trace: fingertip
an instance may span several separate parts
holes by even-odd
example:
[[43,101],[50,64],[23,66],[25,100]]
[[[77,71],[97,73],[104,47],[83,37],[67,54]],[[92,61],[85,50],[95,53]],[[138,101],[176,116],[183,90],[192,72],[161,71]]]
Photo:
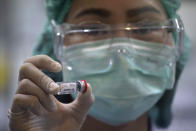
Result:
[[91,100],[91,104],[93,104],[95,100],[94,94],[93,94],[91,85],[89,84],[91,83],[87,83],[88,88],[87,89],[90,95]]
[[91,88],[91,84],[89,83],[87,83],[87,85],[90,89]]
[[82,93],[80,91],[78,98],[81,99],[89,101],[87,102],[90,103],[90,105],[94,103],[95,99],[95,98],[92,92],[92,88],[90,84],[88,82],[87,84],[87,88],[86,92]]
[[88,86],[87,90],[91,95],[92,93],[92,87],[90,83],[87,83],[87,88]]
[[55,73],[56,72],[60,72],[62,70],[62,66],[58,61],[57,63],[56,61],[52,63],[51,66]]
[[58,62],[56,62],[56,66],[58,71],[61,71],[62,69],[62,65]]
[[60,86],[54,82],[51,82],[48,87],[48,90],[50,94],[57,94],[60,90]]
[[90,93],[92,93],[92,88],[90,84],[91,83],[87,83],[87,91]]
[[77,97],[73,103],[73,104],[75,108],[76,110],[77,108],[77,112],[81,112],[79,113],[85,115],[90,108],[94,102],[95,98],[94,100],[94,96],[92,92],[91,85],[89,84],[87,84],[87,88],[88,87],[86,92],[85,93],[79,92],[78,96]]

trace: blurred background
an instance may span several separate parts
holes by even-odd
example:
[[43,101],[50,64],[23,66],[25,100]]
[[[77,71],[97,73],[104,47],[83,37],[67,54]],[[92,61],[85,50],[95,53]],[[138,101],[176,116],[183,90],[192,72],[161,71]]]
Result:
[[[0,0],[0,131],[5,131],[9,130],[8,127],[7,111],[9,107],[10,109],[12,99],[18,83],[17,82],[18,71],[20,67],[24,60],[31,56],[33,47],[34,47],[39,36],[42,31],[44,23],[46,19],[44,7],[43,0]],[[179,13],[184,21],[186,31],[190,38],[192,43],[192,50],[190,59],[181,77],[173,105],[173,120],[171,125],[168,129],[162,130],[154,127],[156,131],[196,131],[196,27],[196,15],[195,17],[196,9],[196,0],[183,0],[181,10],[180,8]]]

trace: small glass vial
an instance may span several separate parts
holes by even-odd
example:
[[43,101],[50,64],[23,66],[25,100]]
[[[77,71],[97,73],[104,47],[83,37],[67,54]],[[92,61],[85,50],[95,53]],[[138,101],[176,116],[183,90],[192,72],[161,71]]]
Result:
[[84,80],[80,80],[82,81],[70,82],[66,83],[62,82],[58,82],[56,83],[60,86],[60,90],[57,94],[57,95],[68,94],[72,94],[77,92],[78,91],[84,93],[86,92],[87,88],[87,82]]

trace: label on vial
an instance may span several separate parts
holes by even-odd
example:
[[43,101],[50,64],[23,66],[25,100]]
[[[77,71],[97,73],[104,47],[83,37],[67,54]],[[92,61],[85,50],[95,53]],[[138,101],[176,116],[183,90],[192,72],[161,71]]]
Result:
[[60,85],[61,91],[57,94],[72,94],[76,92],[77,91],[76,87],[76,83],[63,83]]

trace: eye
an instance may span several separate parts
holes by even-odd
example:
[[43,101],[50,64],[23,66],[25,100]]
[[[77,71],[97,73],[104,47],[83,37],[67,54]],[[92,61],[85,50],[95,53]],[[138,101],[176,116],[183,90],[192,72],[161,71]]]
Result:
[[110,32],[106,29],[107,27],[103,25],[97,24],[95,25],[90,25],[86,26],[84,32],[85,32],[89,35],[94,36],[105,35],[109,33]]
[[93,31],[88,32],[88,35],[97,36],[101,35],[105,35],[109,33],[108,31],[104,30],[100,31],[100,30],[95,31],[97,30],[93,30]]
[[132,30],[132,33],[139,35],[139,34],[143,35],[149,33],[150,33],[154,30],[146,28],[145,28],[143,29],[136,29]]

